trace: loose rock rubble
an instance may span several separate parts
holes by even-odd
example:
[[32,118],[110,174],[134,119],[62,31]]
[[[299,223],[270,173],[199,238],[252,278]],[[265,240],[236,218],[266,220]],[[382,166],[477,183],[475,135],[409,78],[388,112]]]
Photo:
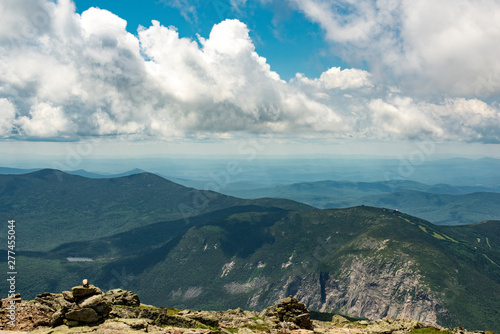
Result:
[[298,299],[291,296],[283,299],[274,306],[268,307],[263,312],[248,311],[239,309],[224,311],[197,311],[160,308],[141,304],[138,296],[132,292],[119,289],[111,290],[105,293],[98,288],[84,281],[82,285],[74,287],[69,291],[64,291],[60,294],[46,293],[40,294],[32,301],[22,301],[16,295],[16,326],[12,327],[7,324],[6,306],[10,304],[10,299],[0,300],[0,331],[7,334],[37,333],[41,334],[86,333],[100,333],[104,334],[127,333],[212,334],[259,334],[263,333],[278,334],[406,334],[418,329],[429,328],[437,333],[452,334],[494,334],[490,332],[470,332],[461,327],[456,328],[451,331],[407,319],[391,319],[352,321],[340,315],[334,315],[331,321],[310,320],[310,312]]

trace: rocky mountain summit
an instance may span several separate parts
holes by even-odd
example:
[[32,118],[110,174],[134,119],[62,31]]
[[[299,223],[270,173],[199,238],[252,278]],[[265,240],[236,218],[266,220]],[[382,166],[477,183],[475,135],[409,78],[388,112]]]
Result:
[[0,331],[13,334],[24,333],[56,334],[61,333],[144,333],[193,334],[258,334],[262,333],[281,334],[402,334],[406,333],[431,334],[495,334],[481,331],[470,332],[461,327],[450,330],[408,319],[389,319],[352,321],[340,315],[334,315],[331,321],[320,321],[311,319],[309,310],[296,298],[290,296],[260,312],[238,309],[223,311],[182,310],[144,305],[136,294],[120,289],[111,290],[105,293],[98,288],[85,282],[84,284],[58,294],[50,293],[42,293],[31,301],[23,301],[16,295],[15,326],[10,325],[12,313],[7,310],[13,299],[0,299]]

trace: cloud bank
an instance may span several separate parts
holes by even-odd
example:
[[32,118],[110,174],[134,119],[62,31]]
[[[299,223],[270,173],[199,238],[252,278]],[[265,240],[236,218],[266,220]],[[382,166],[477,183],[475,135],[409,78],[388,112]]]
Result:
[[405,88],[426,94],[439,91],[447,94],[480,98],[500,96],[500,46],[500,2],[492,0],[421,0],[417,1],[407,0],[289,0],[312,21],[318,23],[326,33],[326,39],[333,43],[340,56],[348,60],[356,59],[362,62],[367,62],[374,73],[386,79],[392,79]]
[[[92,136],[124,136],[137,140],[151,138],[169,140],[212,136],[216,138],[270,132],[278,136],[349,138],[385,140],[428,139],[491,142],[500,142],[500,118],[498,104],[482,102],[481,96],[446,96],[432,101],[406,94],[380,81],[376,70],[371,73],[358,69],[330,68],[318,78],[309,78],[300,74],[288,82],[281,80],[263,57],[257,54],[247,26],[238,20],[227,20],[214,25],[209,36],[196,39],[179,38],[176,28],[155,21],[148,27],[141,27],[136,36],[126,32],[126,21],[106,10],[91,8],[79,15],[71,1],[61,0],[56,3],[45,0],[7,0],[0,3],[0,16],[8,19],[0,21],[0,137],[22,140],[72,140]],[[297,3],[304,12],[323,26],[332,41],[346,43],[371,38],[365,31],[381,34],[384,28],[376,28],[380,19],[370,2],[362,2],[355,8],[363,14],[342,19],[326,2],[309,0]],[[421,70],[430,64],[439,68],[447,55],[436,55],[415,42],[413,53],[384,55],[383,64],[389,64],[391,56],[398,62],[403,56],[408,58],[405,66],[393,71],[404,73]],[[386,24],[390,25],[404,6],[390,7],[391,1],[378,1],[390,9]],[[436,77],[430,72],[423,75],[439,85],[452,81],[453,77]],[[475,77],[468,61],[457,60],[466,76]],[[487,64],[477,63],[475,74],[481,74]],[[390,35],[384,43],[393,47],[396,37]],[[453,90],[460,92],[459,84]]]

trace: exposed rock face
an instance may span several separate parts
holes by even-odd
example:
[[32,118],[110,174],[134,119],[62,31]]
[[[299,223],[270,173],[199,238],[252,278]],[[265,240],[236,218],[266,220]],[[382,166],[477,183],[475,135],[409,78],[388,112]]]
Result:
[[346,259],[339,275],[333,277],[329,273],[294,275],[285,280],[266,287],[268,291],[273,291],[263,299],[259,299],[259,296],[254,296],[252,300],[259,300],[254,306],[261,304],[268,304],[291,293],[309,308],[325,312],[332,310],[338,310],[344,314],[374,319],[379,319],[384,317],[395,318],[406,318],[433,324],[437,324],[438,315],[446,315],[447,311],[441,305],[438,297],[426,286],[418,272],[412,268],[412,262],[405,261],[403,256],[400,263],[385,263],[382,259],[372,258],[357,258],[353,256]]

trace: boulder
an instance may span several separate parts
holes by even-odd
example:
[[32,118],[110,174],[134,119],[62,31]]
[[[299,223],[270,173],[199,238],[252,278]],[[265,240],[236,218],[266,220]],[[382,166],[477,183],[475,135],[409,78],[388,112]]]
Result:
[[85,323],[93,323],[98,321],[99,320],[99,316],[96,311],[91,308],[81,308],[83,309],[73,310],[65,314],[65,318],[68,320],[72,320]]
[[74,296],[73,296],[72,292],[68,291],[63,291],[62,294],[65,300],[67,300],[69,302],[74,302],[75,300]]
[[66,325],[68,327],[74,327],[79,325],[79,322],[74,320],[72,320],[64,319],[64,325]]
[[[112,307],[111,312],[110,310],[109,317],[112,319],[129,318],[127,319],[140,318],[142,313],[148,309],[144,309],[132,307]],[[150,319],[154,319],[152,318],[147,318]]]
[[216,317],[201,313],[194,313],[185,315],[184,316],[188,318],[199,322],[207,326],[214,327],[219,327],[219,321]]
[[390,319],[384,318],[373,323],[369,325],[366,329],[366,333],[371,334],[389,334],[394,332],[401,333],[408,333],[414,330],[427,327],[429,327],[415,320],[409,319]]
[[143,319],[117,319],[116,322],[120,322],[125,324],[129,326],[131,329],[138,330],[144,330],[147,332],[148,326],[149,328],[149,323],[147,320]]
[[152,311],[152,313],[146,314],[141,312],[141,317],[148,318],[154,320],[154,324],[158,326],[170,326],[184,328],[195,328],[199,327],[200,323],[198,321],[181,316],[175,315],[168,315],[165,313],[161,313],[155,318],[150,317],[156,312]]
[[56,299],[55,297],[55,302],[57,306],[57,309],[64,313],[71,309],[75,307],[75,304],[72,303],[68,301],[61,295],[57,295]]
[[78,304],[80,308],[83,308],[88,307],[93,308],[102,302],[103,302],[104,298],[104,296],[102,295],[94,295],[83,300]]
[[114,289],[105,293],[105,297],[107,297],[113,305],[135,306],[139,306],[140,305],[140,301],[139,296],[129,291],[127,291],[120,289]]
[[79,286],[77,286],[72,288],[72,294],[75,299],[82,299],[80,298],[101,294],[103,294],[101,290],[99,288],[92,285],[87,286],[89,287]]
[[54,327],[56,327],[62,324],[64,319],[64,315],[61,311],[57,311],[49,317],[49,326]]
[[35,298],[35,302],[36,302],[46,307],[53,312],[57,311],[60,308],[55,301],[57,294],[49,293],[44,293],[37,295]]
[[105,300],[100,303],[92,307],[101,317],[107,317],[110,313],[112,310],[112,306],[110,302],[106,300]]
[[64,313],[75,305],[69,302],[64,298],[62,294],[44,293],[39,295],[35,298],[35,302],[45,306],[53,312],[60,311]]
[[263,310],[259,315],[261,317],[269,317],[276,316],[277,312],[276,308],[274,306],[270,306]]
[[291,327],[297,326],[299,328],[311,330],[313,329],[313,325],[309,315],[309,311],[304,304],[299,302],[297,298],[290,296],[283,299],[274,307],[272,306],[261,312],[261,316],[274,317],[277,321],[282,322],[290,323],[293,325]]

